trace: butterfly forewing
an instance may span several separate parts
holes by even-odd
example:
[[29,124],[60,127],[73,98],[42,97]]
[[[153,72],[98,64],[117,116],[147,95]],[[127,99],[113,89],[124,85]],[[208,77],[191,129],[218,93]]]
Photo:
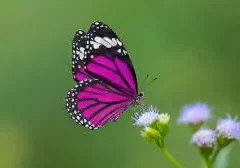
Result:
[[72,50],[73,54],[72,61],[72,70],[74,78],[77,82],[82,81],[80,80],[89,79],[93,77],[87,73],[83,67],[83,59],[86,58],[86,49],[88,44],[86,43],[89,43],[89,39],[86,33],[80,30],[76,32],[72,43]]
[[113,85],[113,87],[117,87],[128,94],[137,94],[137,82],[135,72],[131,61],[129,57],[125,48],[122,43],[113,31],[106,25],[100,22],[94,22],[91,26],[88,32],[82,36],[83,38],[76,33],[74,39],[80,41],[77,48],[74,48],[74,50],[84,50],[84,56],[80,57],[79,64],[77,69],[73,69],[74,78],[78,81],[94,77],[99,78]]

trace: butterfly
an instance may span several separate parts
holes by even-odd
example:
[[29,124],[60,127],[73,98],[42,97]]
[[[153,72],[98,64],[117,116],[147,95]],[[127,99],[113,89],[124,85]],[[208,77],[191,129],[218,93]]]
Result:
[[70,117],[78,123],[92,130],[97,129],[105,125],[109,120],[117,121],[122,113],[128,109],[132,105],[141,105],[140,99],[144,96],[143,92],[138,92],[138,84],[134,68],[131,60],[125,48],[120,40],[110,27],[101,22],[97,21],[97,22],[92,23],[87,33],[80,30],[75,33],[72,44],[72,50],[73,54],[72,61],[72,69],[73,77],[77,84],[67,93],[66,102],[66,107]]

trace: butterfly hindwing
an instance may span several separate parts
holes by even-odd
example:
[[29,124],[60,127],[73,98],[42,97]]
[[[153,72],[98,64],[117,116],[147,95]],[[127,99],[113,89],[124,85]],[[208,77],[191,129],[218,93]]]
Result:
[[111,87],[106,85],[101,81],[97,79],[87,79],[80,82],[72,89],[68,92],[66,100],[67,104],[66,107],[72,119],[78,123],[90,129],[96,129],[106,124],[110,120],[115,120],[128,108],[131,97],[129,97],[115,89]]

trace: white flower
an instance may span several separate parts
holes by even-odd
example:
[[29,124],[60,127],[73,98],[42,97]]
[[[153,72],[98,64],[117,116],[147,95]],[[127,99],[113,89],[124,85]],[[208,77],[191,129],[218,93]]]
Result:
[[239,122],[237,117],[233,118],[232,118],[228,113],[227,118],[221,119],[219,119],[217,126],[217,130],[219,134],[220,135],[224,137],[225,138],[233,140],[235,139],[240,141],[240,122]]
[[181,113],[181,114],[178,121],[179,123],[188,124],[196,125],[202,122],[204,122],[208,120],[212,117],[211,112],[211,108],[205,103],[197,102],[199,103],[189,104],[191,105],[186,105],[182,108]]
[[207,147],[211,148],[214,147],[215,143],[216,145],[217,139],[217,135],[216,131],[209,129],[201,129],[199,130],[195,133],[193,135],[191,141],[191,143],[201,148],[201,147],[205,148],[203,147]]
[[134,125],[142,126],[146,127],[153,123],[154,121],[158,120],[159,116],[159,111],[158,109],[153,107],[153,106],[148,107],[150,108],[144,109],[144,112],[140,113],[135,113],[133,117],[132,116],[133,121],[134,119],[135,121]]
[[168,124],[170,119],[170,115],[166,113],[161,113],[158,118],[159,122],[163,124]]

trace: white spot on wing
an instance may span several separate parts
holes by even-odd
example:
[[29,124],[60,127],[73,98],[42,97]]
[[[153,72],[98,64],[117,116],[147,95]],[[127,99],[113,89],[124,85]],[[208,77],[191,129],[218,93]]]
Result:
[[80,48],[80,53],[81,51],[84,55],[84,52],[85,48],[81,47]]
[[117,44],[117,42],[115,38],[112,38],[112,42],[114,45],[112,46],[116,46]]
[[116,46],[117,44],[112,41],[112,40],[107,37],[104,37],[103,39],[108,42],[111,46]]
[[112,47],[111,46],[111,44],[110,44],[105,40],[102,38],[97,36],[97,37],[94,38],[94,39],[96,42],[101,44],[108,48]]
[[84,54],[82,53],[79,54],[81,60],[83,60],[84,56]]
[[116,39],[118,44],[120,45],[118,46],[122,46],[122,43],[117,39]]
[[[84,57],[84,53],[83,55],[82,51],[81,52],[77,51],[76,52],[76,53],[80,58],[82,61]],[[81,46],[80,50],[83,50],[85,49],[82,47]],[[78,56],[76,59],[78,60]],[[77,63],[77,62],[76,61],[76,63]]]
[[98,49],[101,44],[97,43],[93,41],[92,40],[92,44],[94,49]]

